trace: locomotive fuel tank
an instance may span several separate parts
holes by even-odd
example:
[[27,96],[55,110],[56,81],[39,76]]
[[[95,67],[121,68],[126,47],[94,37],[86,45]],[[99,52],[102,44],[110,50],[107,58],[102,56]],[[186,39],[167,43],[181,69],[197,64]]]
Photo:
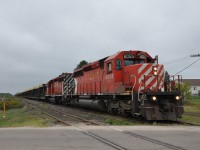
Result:
[[84,108],[92,109],[97,110],[104,111],[108,110],[106,109],[106,105],[104,101],[103,100],[91,99],[91,98],[90,96],[86,96],[82,95],[84,96],[80,96],[78,100],[77,98],[74,102],[74,105],[77,106]]
[[95,100],[83,99],[79,99],[78,104],[80,107],[92,109],[103,111],[106,111],[106,108],[105,103],[100,100]]

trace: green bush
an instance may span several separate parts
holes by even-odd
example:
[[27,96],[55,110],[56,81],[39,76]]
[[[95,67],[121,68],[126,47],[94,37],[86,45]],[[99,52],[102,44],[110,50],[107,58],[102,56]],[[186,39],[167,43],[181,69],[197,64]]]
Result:
[[13,98],[13,95],[9,93],[0,93],[0,97],[3,98]]
[[[9,99],[11,100],[7,100],[5,101],[6,103],[6,109],[20,108],[23,107],[23,104],[21,100],[19,99]],[[0,101],[0,110],[3,110],[4,105],[4,101],[3,101]]]
[[183,83],[181,85],[180,84],[181,94],[184,100],[191,100],[192,98],[190,87],[190,84],[188,83]]

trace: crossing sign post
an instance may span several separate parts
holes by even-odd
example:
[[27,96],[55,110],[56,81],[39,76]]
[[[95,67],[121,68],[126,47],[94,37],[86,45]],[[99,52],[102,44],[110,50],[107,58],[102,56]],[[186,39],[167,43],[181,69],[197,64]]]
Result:
[[4,97],[3,99],[2,99],[4,103],[3,104],[3,118],[7,117],[5,116],[6,112],[6,102]]

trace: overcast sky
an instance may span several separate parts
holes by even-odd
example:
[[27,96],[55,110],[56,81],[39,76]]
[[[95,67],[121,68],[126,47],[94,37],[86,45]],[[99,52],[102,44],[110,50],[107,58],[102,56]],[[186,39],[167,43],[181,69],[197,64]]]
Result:
[[[190,55],[200,53],[200,0],[102,0],[0,0],[0,92],[10,92],[14,94],[44,82],[45,83],[63,72],[71,72],[81,60],[94,61],[122,50],[142,50],[146,51],[152,56],[159,55],[159,62],[165,64],[166,69],[170,74],[174,74],[190,64],[198,58],[191,58]],[[199,61],[188,69],[181,73],[184,78],[200,78]]]

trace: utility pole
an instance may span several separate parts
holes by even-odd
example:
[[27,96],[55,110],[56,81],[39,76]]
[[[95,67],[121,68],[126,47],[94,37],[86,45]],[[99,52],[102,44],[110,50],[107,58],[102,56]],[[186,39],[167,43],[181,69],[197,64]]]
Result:
[[192,57],[200,57],[200,54],[194,54],[192,55],[190,56]]

